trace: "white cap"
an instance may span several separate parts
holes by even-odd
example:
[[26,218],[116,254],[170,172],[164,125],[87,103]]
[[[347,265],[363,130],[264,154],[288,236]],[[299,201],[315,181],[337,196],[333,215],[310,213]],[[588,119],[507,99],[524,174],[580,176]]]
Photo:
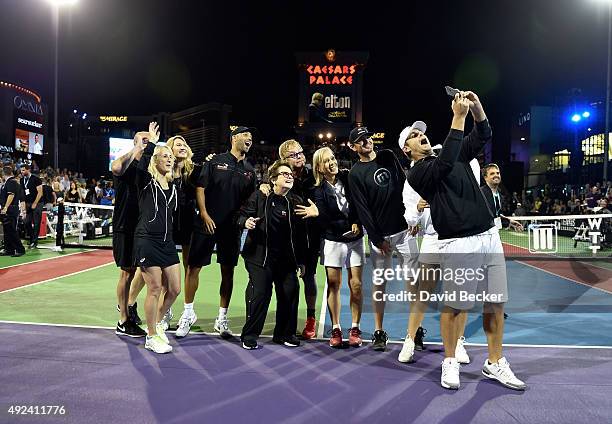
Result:
[[421,132],[425,133],[427,128],[426,124],[422,121],[415,121],[412,125],[403,129],[400,134],[398,140],[398,144],[401,150],[402,149],[403,149],[406,141],[408,137],[412,130],[416,129],[421,131]]

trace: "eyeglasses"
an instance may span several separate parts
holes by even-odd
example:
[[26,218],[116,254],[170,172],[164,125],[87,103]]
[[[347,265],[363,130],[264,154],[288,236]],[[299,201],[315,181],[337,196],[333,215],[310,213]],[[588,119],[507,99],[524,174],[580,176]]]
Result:
[[280,172],[275,176],[282,176],[286,179],[293,179],[293,174],[290,172]]
[[303,149],[302,151],[291,153],[287,155],[287,158],[296,159],[297,159],[302,156],[304,156],[304,154]]

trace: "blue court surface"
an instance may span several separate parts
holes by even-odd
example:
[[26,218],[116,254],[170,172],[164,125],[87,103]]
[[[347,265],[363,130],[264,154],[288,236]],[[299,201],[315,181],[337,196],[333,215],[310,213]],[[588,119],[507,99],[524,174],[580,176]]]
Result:
[[[549,269],[562,268],[560,263],[552,263],[544,269],[522,262],[507,260],[507,268],[509,299],[505,309],[509,316],[505,322],[504,344],[578,346],[612,346],[612,293],[600,288],[595,284],[589,285],[589,275],[584,275],[594,266],[583,262],[573,276],[568,278],[558,275],[553,275]],[[384,328],[388,333],[390,340],[402,340],[406,335],[409,307],[407,302],[386,302],[384,321]],[[363,272],[363,283],[364,303],[361,327],[364,331],[364,337],[369,337],[374,325],[371,301],[371,268],[368,260]],[[482,319],[480,313],[471,313],[464,332],[469,343],[486,343],[486,339],[482,326]],[[426,342],[440,343],[439,315],[434,305],[426,314],[423,325],[427,330]],[[343,329],[349,329],[351,322],[351,314],[349,304],[349,291],[345,274],[341,291],[342,298],[341,323]],[[386,293],[399,293],[406,288],[405,283],[397,281],[388,281]],[[326,315],[324,338],[328,336],[331,330],[329,315]],[[609,284],[612,280],[603,282]]]

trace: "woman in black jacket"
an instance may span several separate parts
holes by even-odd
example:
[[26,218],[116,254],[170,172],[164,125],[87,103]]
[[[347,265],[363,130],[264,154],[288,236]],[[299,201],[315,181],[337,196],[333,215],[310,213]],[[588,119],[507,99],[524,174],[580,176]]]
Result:
[[363,232],[356,213],[351,204],[348,180],[348,170],[338,170],[338,165],[332,150],[326,146],[314,152],[313,163],[313,168],[315,179],[315,203],[319,212],[318,220],[321,227],[323,242],[321,253],[321,263],[326,267],[327,283],[327,301],[332,323],[332,332],[329,344],[333,347],[341,347],[343,342],[343,336],[339,320],[341,303],[340,298],[340,288],[342,281],[342,267],[346,268],[348,273],[350,293],[350,302],[352,314],[352,323],[349,333],[349,345],[359,347],[362,343],[361,332],[359,326],[363,304],[362,289],[362,266],[365,262],[365,257],[363,239]]
[[[173,239],[173,215],[177,207],[177,193],[173,181],[174,157],[170,148],[163,146],[154,147],[152,142],[146,147],[138,166],[138,172],[136,176],[136,183],[138,190],[139,216],[134,238],[134,260],[141,271],[147,287],[147,293],[145,301],[145,311],[148,333],[144,347],[157,353],[167,353],[172,351],[160,320],[173,303],[180,292],[180,263]],[[163,303],[159,305],[159,298],[163,288],[165,295]]]
[[268,170],[270,182],[274,185],[272,192],[267,196],[258,190],[253,193],[246,204],[241,210],[237,221],[240,228],[249,229],[242,253],[249,276],[249,282],[245,292],[246,302],[246,321],[241,333],[242,346],[246,349],[256,349],[258,338],[263,328],[271,297],[274,282],[277,300],[276,322],[273,341],[289,347],[298,347],[300,342],[295,335],[297,327],[299,285],[297,271],[303,276],[305,253],[308,242],[303,222],[295,213],[296,207],[303,202],[300,197],[290,193],[293,183],[293,174],[287,161],[277,160]]
[[[166,146],[170,148],[175,158],[173,170],[173,183],[176,190],[177,198],[177,206],[173,216],[173,238],[175,246],[181,246],[185,279],[187,278],[187,267],[193,224],[195,213],[195,200],[196,180],[200,174],[202,167],[201,165],[195,165],[192,160],[193,156],[193,152],[183,137],[179,135],[168,138]],[[161,323],[164,330],[168,329],[170,322],[173,317],[172,309],[170,308],[164,314]]]

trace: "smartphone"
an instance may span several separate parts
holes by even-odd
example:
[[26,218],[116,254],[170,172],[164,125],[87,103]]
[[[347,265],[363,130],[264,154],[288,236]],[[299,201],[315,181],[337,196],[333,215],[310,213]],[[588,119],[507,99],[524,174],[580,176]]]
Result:
[[452,98],[454,98],[456,94],[457,94],[461,91],[460,90],[453,88],[449,86],[445,86],[445,90],[447,95]]

